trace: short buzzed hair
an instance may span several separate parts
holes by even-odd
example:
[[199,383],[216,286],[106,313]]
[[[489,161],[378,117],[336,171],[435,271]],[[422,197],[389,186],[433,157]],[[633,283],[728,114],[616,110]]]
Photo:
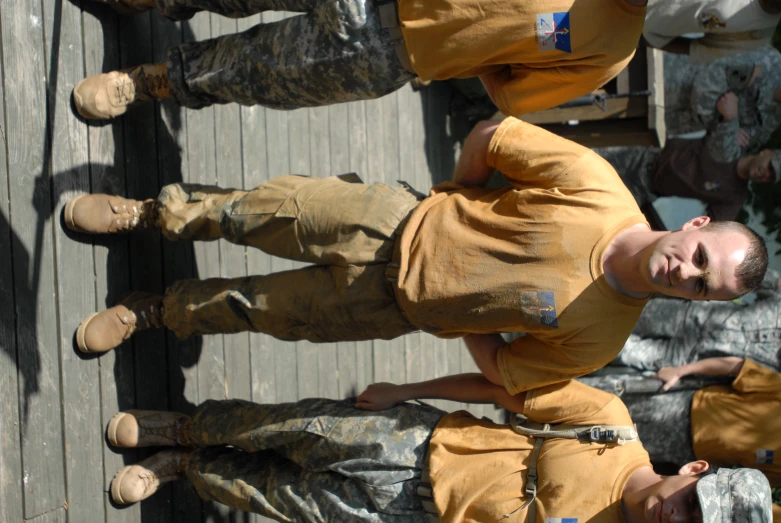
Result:
[[749,239],[749,247],[742,263],[736,267],[735,275],[742,290],[741,296],[758,289],[763,280],[768,267],[768,252],[764,239],[752,229],[741,223],[732,221],[714,221],[702,228],[711,232],[727,231],[740,232]]

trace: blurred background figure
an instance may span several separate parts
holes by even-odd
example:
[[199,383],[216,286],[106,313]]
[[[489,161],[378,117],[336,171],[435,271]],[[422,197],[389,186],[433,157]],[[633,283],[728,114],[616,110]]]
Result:
[[[646,41],[650,46],[670,52],[688,55],[692,63],[701,63],[721,57],[752,50],[770,43],[775,28],[781,18],[781,0],[705,0],[701,1],[673,0],[649,0],[643,34]],[[698,34],[699,38],[688,38],[683,35]]]
[[595,148],[596,152],[605,158],[616,170],[639,204],[643,208],[661,196],[675,196],[698,199],[706,204],[708,216],[715,220],[735,220],[748,197],[748,182],[775,183],[781,170],[781,150],[762,149],[758,154],[748,155],[731,162],[717,162],[709,152],[705,139],[669,139],[661,150],[659,148],[638,146]]

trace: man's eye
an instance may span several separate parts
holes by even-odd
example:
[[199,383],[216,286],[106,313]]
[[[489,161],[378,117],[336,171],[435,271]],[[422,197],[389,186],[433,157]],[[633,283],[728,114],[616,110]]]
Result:
[[702,249],[698,249],[697,251],[696,258],[696,262],[699,267],[703,266],[705,261],[704,256]]
[[703,278],[698,278],[696,285],[696,289],[699,295],[702,293],[705,287],[705,282]]

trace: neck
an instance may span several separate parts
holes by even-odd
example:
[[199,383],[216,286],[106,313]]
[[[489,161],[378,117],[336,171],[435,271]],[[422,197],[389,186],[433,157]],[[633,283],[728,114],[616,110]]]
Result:
[[644,502],[646,498],[646,490],[663,479],[663,476],[656,474],[650,466],[646,466],[640,468],[633,472],[626,484],[622,493],[621,500],[622,511],[626,521],[641,521],[645,520],[644,510],[645,511]]
[[622,294],[634,298],[643,298],[649,295],[652,291],[649,285],[641,276],[642,272],[643,254],[644,249],[651,246],[657,239],[668,233],[653,231],[645,224],[637,224],[621,232],[611,243],[606,250],[602,260],[605,276],[610,285]]

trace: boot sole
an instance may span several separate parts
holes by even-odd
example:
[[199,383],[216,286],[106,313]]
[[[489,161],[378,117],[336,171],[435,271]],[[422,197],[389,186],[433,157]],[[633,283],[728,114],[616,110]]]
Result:
[[110,490],[112,499],[115,503],[123,505],[133,503],[123,500],[120,494],[120,485],[122,480],[129,470],[130,470],[131,466],[126,466],[119,470],[112,480]]
[[84,320],[82,322],[78,328],[76,332],[76,341],[78,349],[83,353],[92,354],[105,352],[107,351],[93,351],[88,348],[86,344],[85,336],[87,327],[90,321],[100,313],[93,313]]
[[87,196],[87,194],[82,194],[68,201],[64,208],[64,222],[67,228],[73,231],[81,233],[88,233],[88,232],[78,227],[75,223],[73,217],[73,210],[77,202],[81,199]]

